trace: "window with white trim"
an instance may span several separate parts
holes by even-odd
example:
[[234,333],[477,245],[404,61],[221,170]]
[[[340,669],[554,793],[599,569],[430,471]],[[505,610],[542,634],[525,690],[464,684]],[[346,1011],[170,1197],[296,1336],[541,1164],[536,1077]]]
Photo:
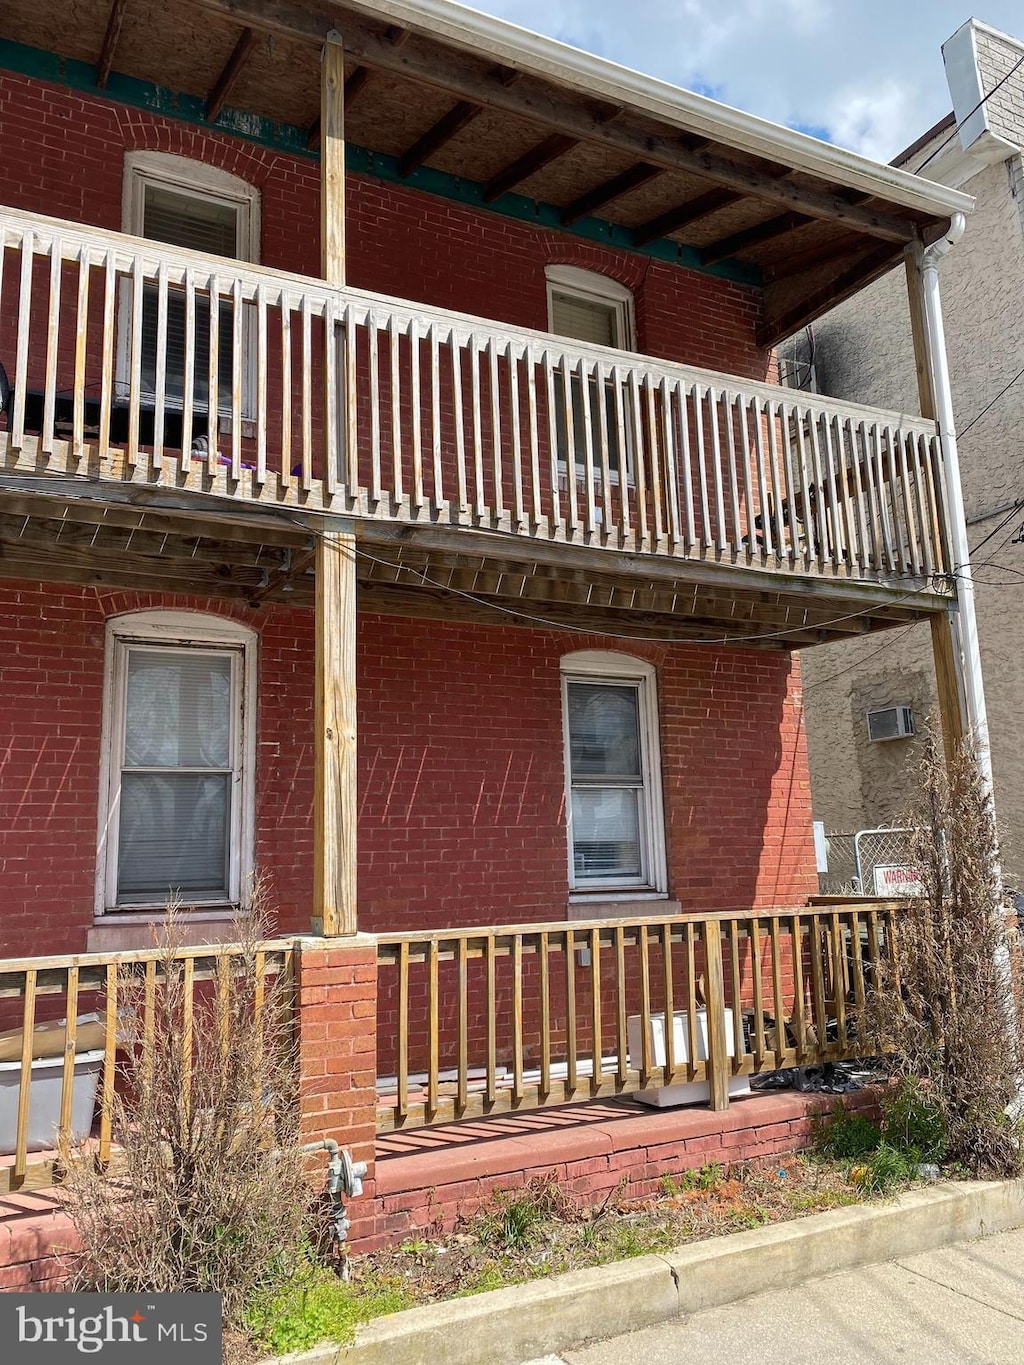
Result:
[[108,625],[104,752],[105,780],[100,821],[98,911],[162,909],[172,898],[189,907],[238,905],[245,901],[252,867],[255,663],[255,633],[238,624],[196,614],[153,611],[117,618]]
[[619,891],[665,893],[667,880],[658,737],[656,675],[653,666],[629,656],[600,651],[581,651],[565,656],[561,662],[570,889],[575,893]]
[[[587,344],[626,350],[635,348],[632,292],[618,282],[598,273],[571,266],[551,265],[546,268],[549,332]],[[623,462],[614,388],[609,380],[604,387],[604,430],[611,476],[617,482]],[[579,377],[571,379],[573,442],[577,478],[585,477],[586,445],[583,385]],[[602,427],[600,395],[597,382],[592,378],[588,384],[593,465],[600,468],[599,437]],[[565,466],[568,440],[562,376],[555,372],[556,433],[560,462]],[[630,463],[630,416],[627,406],[624,410],[625,450],[627,470]]]
[[[249,262],[258,260],[259,224],[259,191],[238,177],[205,164],[165,153],[141,152],[126,155],[123,213],[124,230],[132,235],[217,256]],[[168,290],[166,331],[165,404],[171,410],[182,408],[185,364],[186,306],[183,290]],[[154,283],[143,286],[141,365],[141,390],[143,402],[155,396],[158,340],[158,289]],[[209,401],[210,297],[197,294],[194,321],[194,405],[199,412],[206,411]],[[226,299],[219,304],[218,347],[218,411],[230,413],[233,348],[232,305]],[[121,302],[118,365],[119,390],[128,397],[130,286],[125,285]],[[243,411],[248,417],[252,411],[252,380],[247,365],[243,369]]]

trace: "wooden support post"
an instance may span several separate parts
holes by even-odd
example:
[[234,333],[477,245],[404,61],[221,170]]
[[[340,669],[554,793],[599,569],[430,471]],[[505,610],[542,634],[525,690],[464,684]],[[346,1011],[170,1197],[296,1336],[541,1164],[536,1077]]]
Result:
[[344,285],[346,272],[345,242],[344,49],[340,35],[333,31],[328,36],[322,51],[320,142],[321,172],[321,238],[323,279],[334,285]]
[[[967,725],[957,633],[952,611],[932,615],[930,621],[936,688],[946,765],[951,766],[963,740]],[[905,254],[905,262],[908,298],[921,416],[935,421],[936,409],[929,359],[920,263],[914,251],[909,248]]]
[[314,875],[314,927],[328,938],[357,932],[356,885],[356,833],[357,811],[355,642],[356,634],[356,571],[355,538],[349,523],[328,522],[317,540],[315,603],[315,704]]
[[931,420],[935,419],[936,412],[927,351],[927,342],[920,266],[913,250],[909,249],[904,253],[908,299],[921,416]]
[[930,619],[933,657],[939,712],[946,762],[950,770],[962,744],[966,727],[966,721],[957,656],[958,645],[952,613],[948,611],[934,614]]
[[[720,923],[716,920],[706,920],[703,925],[706,981],[706,1002],[708,1045],[707,1075],[709,1087],[709,1102],[712,1110],[719,1111],[728,1108],[730,1071],[726,1036],[724,974]],[[734,1008],[738,1008],[738,1002],[734,1002]]]

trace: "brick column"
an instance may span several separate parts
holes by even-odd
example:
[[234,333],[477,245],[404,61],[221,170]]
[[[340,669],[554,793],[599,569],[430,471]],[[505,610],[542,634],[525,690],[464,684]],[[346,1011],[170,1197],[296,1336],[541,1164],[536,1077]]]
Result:
[[365,1197],[351,1201],[349,1215],[353,1221],[350,1243],[357,1243],[371,1204],[376,1124],[376,1054],[377,978],[376,941],[369,935],[358,935],[332,939],[302,939],[298,945],[295,974],[299,1077],[299,1100],[303,1143],[332,1138],[349,1149],[354,1161],[367,1161],[369,1169]]

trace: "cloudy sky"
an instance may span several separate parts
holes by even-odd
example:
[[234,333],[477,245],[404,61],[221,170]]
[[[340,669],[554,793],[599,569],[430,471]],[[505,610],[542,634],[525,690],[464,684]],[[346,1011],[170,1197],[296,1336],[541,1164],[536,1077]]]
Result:
[[[608,58],[887,162],[951,108],[941,57],[941,44],[972,14],[965,0],[466,0],[475,7]],[[1024,39],[1024,7],[1019,0],[986,0],[976,18]]]

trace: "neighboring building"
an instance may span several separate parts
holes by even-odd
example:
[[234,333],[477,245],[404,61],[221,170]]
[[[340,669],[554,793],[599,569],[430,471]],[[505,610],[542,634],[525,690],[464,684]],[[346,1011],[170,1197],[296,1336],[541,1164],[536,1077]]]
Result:
[[[1020,435],[1024,422],[1024,326],[1021,306],[1024,290],[1024,43],[971,19],[942,48],[954,111],[892,163],[968,192],[977,200],[963,239],[942,262],[943,301],[965,502],[977,593],[979,635],[985,678],[997,812],[1004,835],[1004,869],[1011,884],[1024,887],[1024,778],[1019,741],[1024,710],[1024,609],[1024,554],[1014,546],[1024,521],[1024,469]],[[884,638],[826,647],[803,656],[807,728],[815,815],[831,831],[853,831],[899,821],[925,730],[936,711],[929,631],[911,628]],[[798,335],[783,348],[788,381],[828,394],[906,412],[920,411],[905,274],[896,269]],[[872,742],[867,713],[895,706],[912,708],[915,737]]]
[[[855,1050],[835,976],[877,912],[807,913],[816,877],[797,647],[948,616],[950,547],[942,526],[915,522],[903,498],[940,499],[945,455],[934,423],[789,394],[772,384],[772,346],[890,267],[909,243],[942,235],[969,198],[439,0],[168,0],[159,7],[81,0],[69,25],[61,0],[8,0],[0,17],[0,133],[4,150],[0,356],[10,387],[0,428],[0,692],[5,730],[0,750],[0,940],[3,1019],[73,1016],[78,992],[111,1004],[118,954],[148,947],[169,895],[181,896],[188,940],[221,942],[260,874],[283,936],[318,934],[294,948],[302,1100],[310,1136],[343,1135],[372,1160],[376,1129],[640,1089],[679,1067],[626,1052],[628,1019],[674,1008],[693,1030],[706,983],[710,1061],[693,1054],[683,1077],[721,1106],[747,1073]],[[811,433],[867,485],[837,488],[834,470],[794,478],[790,455]],[[907,557],[894,558],[854,530],[879,504]],[[797,1141],[783,1121],[756,1151]],[[21,1120],[12,1183],[27,1178]],[[898,488],[888,467],[898,450],[909,463]],[[377,1232],[394,1233],[402,1219],[383,1207]],[[378,1117],[377,1075],[395,1084]],[[117,1039],[108,1014],[106,1084]]]

